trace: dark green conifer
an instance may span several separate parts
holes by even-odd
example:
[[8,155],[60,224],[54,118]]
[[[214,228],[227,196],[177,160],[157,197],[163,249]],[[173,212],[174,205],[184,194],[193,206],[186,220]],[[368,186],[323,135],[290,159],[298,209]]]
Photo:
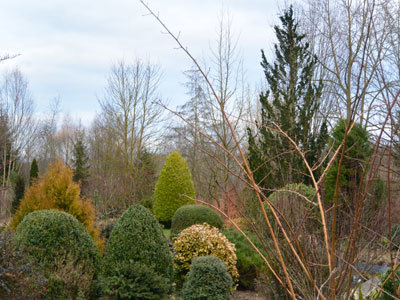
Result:
[[89,175],[89,167],[88,163],[89,159],[87,154],[87,150],[82,137],[78,137],[74,145],[73,154],[72,165],[73,163],[73,180],[76,182],[80,182],[82,187],[83,186],[85,185],[85,181]]
[[254,172],[255,180],[269,193],[269,189],[275,189],[283,186],[288,183],[310,182],[305,165],[301,157],[289,140],[277,131],[276,124],[295,141],[300,148],[304,152],[311,166],[317,161],[326,143],[327,135],[327,129],[324,121],[317,123],[315,119],[319,108],[322,86],[322,82],[314,82],[314,73],[317,61],[316,57],[310,54],[309,44],[304,42],[305,35],[298,33],[298,25],[293,15],[293,10],[290,6],[280,18],[281,26],[275,26],[274,28],[278,43],[274,45],[276,59],[272,64],[267,61],[264,51],[262,49],[262,65],[270,89],[261,93],[259,99],[261,106],[261,122],[258,122],[256,132],[248,128],[248,137],[249,151],[248,155],[250,166]]
[[32,163],[31,164],[30,170],[29,185],[32,185],[33,181],[37,179],[39,175],[39,170],[38,165],[36,159],[33,159]]

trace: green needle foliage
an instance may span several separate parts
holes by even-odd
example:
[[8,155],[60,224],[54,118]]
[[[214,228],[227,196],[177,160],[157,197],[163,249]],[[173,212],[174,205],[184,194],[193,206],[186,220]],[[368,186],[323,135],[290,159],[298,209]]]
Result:
[[263,50],[261,63],[270,89],[261,93],[259,99],[261,106],[261,122],[257,122],[257,132],[248,129],[248,135],[249,151],[248,155],[250,166],[254,172],[254,176],[257,183],[267,190],[281,187],[288,183],[301,182],[307,183],[311,180],[305,175],[307,171],[301,157],[288,139],[276,130],[276,123],[295,142],[306,155],[310,165],[314,165],[326,143],[327,135],[326,123],[322,122],[318,127],[314,121],[319,109],[322,87],[321,81],[316,83],[313,79],[317,58],[310,54],[309,44],[303,42],[305,35],[298,33],[298,25],[293,15],[293,10],[291,6],[280,18],[282,25],[274,27],[278,43],[274,45],[276,60],[272,64],[268,62]]
[[21,200],[24,196],[25,192],[25,181],[23,176],[19,174],[17,174],[13,185],[14,197],[12,203],[12,213],[14,213],[17,209],[19,205]]
[[87,154],[87,150],[82,138],[83,137],[79,137],[76,142],[74,146],[73,153],[73,161],[72,159],[73,167],[73,180],[76,182],[80,182],[82,187],[84,185],[85,181],[89,174],[89,168],[88,163],[89,159]]
[[169,225],[177,209],[182,206],[188,204],[194,204],[195,192],[192,176],[187,163],[183,157],[177,152],[173,152],[168,156],[159,176],[155,189],[153,210],[158,220],[164,224]]
[[31,164],[30,170],[29,185],[32,185],[33,181],[37,179],[39,175],[39,170],[38,165],[36,159],[33,159],[32,163]]

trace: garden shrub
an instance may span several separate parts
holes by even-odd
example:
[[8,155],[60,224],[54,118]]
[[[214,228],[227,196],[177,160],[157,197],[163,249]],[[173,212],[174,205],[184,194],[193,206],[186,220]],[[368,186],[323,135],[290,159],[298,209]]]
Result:
[[[133,205],[119,218],[115,224],[107,243],[103,260],[100,282],[102,283],[103,292],[109,295],[118,296],[118,299],[163,299],[169,290],[172,274],[172,258],[169,251],[169,246],[167,240],[162,231],[161,227],[155,218],[147,209],[140,205]],[[142,294],[143,290],[148,294],[145,298]],[[146,282],[150,277],[153,277],[152,281]],[[129,286],[129,292],[124,292]],[[151,286],[156,283],[157,281],[157,286]],[[137,271],[142,268],[142,271]]]
[[186,275],[190,268],[192,259],[201,256],[214,256],[220,258],[227,266],[228,271],[235,283],[237,282],[239,275],[236,266],[236,260],[235,247],[224,235],[220,233],[218,229],[207,224],[201,225],[193,225],[190,227],[185,229],[179,234],[174,243],[173,247],[175,254],[174,260],[175,274],[178,286],[179,287],[182,283]]
[[23,247],[27,252],[28,256],[34,260],[36,264],[41,266],[48,280],[48,298],[75,299],[79,294],[83,294],[88,297],[91,292],[92,281],[98,264],[99,256],[97,248],[85,227],[72,216],[64,212],[56,210],[40,210],[28,214],[18,226],[15,233],[16,249]]
[[104,242],[99,237],[99,232],[94,226],[94,222],[95,216],[94,209],[89,200],[80,197],[80,186],[72,180],[73,174],[71,169],[58,160],[58,161],[50,165],[46,173],[39,180],[35,180],[26,192],[12,220],[11,227],[16,228],[26,215],[34,211],[48,209],[55,209],[67,212],[73,216],[85,226],[100,250],[102,250]]
[[193,260],[192,264],[182,291],[182,300],[227,300],[232,293],[233,281],[227,270],[225,263],[218,258],[213,256],[207,256],[203,257],[198,257]]
[[104,294],[110,296],[115,296],[119,299],[156,300],[165,299],[169,290],[171,285],[170,280],[156,272],[155,272],[153,267],[137,262],[131,261],[122,263],[118,262],[112,265],[106,276],[101,276],[99,282]]
[[[390,295],[394,295],[394,296],[398,295],[400,280],[400,270],[396,270],[394,273],[395,277],[395,288],[393,285],[393,281],[391,278],[387,280],[388,276],[392,276],[391,275],[392,270],[390,268],[386,273],[381,276],[381,283],[377,286],[379,287],[375,293],[371,296],[371,299],[382,300],[389,300],[395,299]],[[381,287],[382,287],[382,293],[381,291],[378,297],[376,297],[379,292],[379,291]],[[386,280],[386,283],[382,286],[382,285]]]
[[187,163],[183,157],[177,152],[173,152],[168,156],[159,176],[155,189],[153,209],[154,213],[158,220],[168,226],[171,221],[173,216],[178,208],[186,204],[194,204],[195,192],[193,180]]
[[0,232],[0,299],[37,299],[43,297],[46,293],[46,287],[47,281],[43,275],[39,267],[35,267],[32,263],[32,259],[27,258],[24,249],[14,250],[13,236],[10,231],[6,229],[2,229]]
[[[248,241],[240,232],[232,230],[224,230],[222,233],[226,236],[229,241],[235,245],[236,250],[237,262],[236,266],[239,274],[239,288],[250,290],[254,290],[256,287],[256,281],[260,272],[265,269],[265,264],[261,257],[251,245]],[[253,233],[249,232],[245,232],[246,234],[261,252],[262,250],[262,246],[257,236]]]
[[190,226],[196,224],[201,224],[206,223],[221,230],[223,224],[223,220],[221,216],[215,212],[212,208],[202,205],[186,205],[179,208],[175,213],[172,219],[171,226],[171,233],[172,237],[177,236],[181,231]]

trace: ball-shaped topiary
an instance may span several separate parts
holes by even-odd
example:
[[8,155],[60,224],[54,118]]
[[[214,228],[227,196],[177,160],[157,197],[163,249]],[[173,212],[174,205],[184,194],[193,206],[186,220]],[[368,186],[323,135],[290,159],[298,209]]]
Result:
[[63,297],[67,299],[76,297],[83,294],[88,297],[91,291],[91,286],[98,262],[99,258],[99,254],[97,248],[88,232],[83,225],[72,216],[64,212],[56,210],[41,210],[28,213],[16,229],[15,238],[17,248],[23,247],[30,258],[34,259],[35,263],[41,266],[45,272],[46,276],[49,280],[48,290],[49,292],[47,296],[53,298]]
[[236,266],[237,258],[235,252],[235,248],[234,244],[230,243],[224,235],[220,233],[218,229],[207,224],[202,225],[193,225],[180,233],[174,242],[173,247],[175,254],[174,263],[176,279],[178,284],[182,283],[186,275],[190,268],[192,259],[201,256],[214,256],[220,258],[227,266],[228,271],[235,283],[239,276]]
[[174,215],[172,219],[171,226],[171,236],[173,237],[177,236],[180,232],[186,228],[196,224],[201,224],[206,223],[216,228],[221,229],[223,225],[223,221],[222,217],[218,214],[211,208],[207,206],[201,205],[184,205],[177,210]]
[[[159,224],[153,215],[144,207],[140,205],[133,205],[119,218],[115,224],[107,243],[103,260],[102,272],[103,282],[109,279],[119,283],[111,287],[107,286],[108,291],[107,294],[116,296],[120,299],[163,299],[169,290],[172,274],[172,258],[170,254],[168,242]],[[146,278],[145,274],[131,271],[134,269],[139,269],[141,267],[156,276],[160,286],[166,287],[158,291],[154,291]],[[121,291],[130,281],[141,282],[142,284],[136,285],[131,288],[128,295],[123,295]],[[124,265],[134,265],[134,268],[123,269],[123,274],[116,280],[116,275],[115,268],[119,268]],[[143,290],[148,292],[147,296],[143,298]]]
[[202,299],[207,300],[227,300],[232,293],[233,280],[227,271],[225,263],[218,258],[213,256],[197,257],[193,261],[182,291],[182,300],[198,300]]
[[155,189],[153,209],[155,215],[159,221],[168,225],[171,221],[173,216],[178,208],[186,204],[194,204],[195,192],[193,181],[188,165],[184,158],[177,152],[173,152],[168,156],[159,176]]

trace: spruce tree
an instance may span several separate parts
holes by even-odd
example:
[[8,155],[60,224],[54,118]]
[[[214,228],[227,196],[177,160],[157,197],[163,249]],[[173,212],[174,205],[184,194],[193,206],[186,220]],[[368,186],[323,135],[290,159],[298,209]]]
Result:
[[88,163],[89,159],[87,154],[87,150],[82,137],[78,137],[74,145],[73,154],[72,165],[73,163],[73,180],[76,182],[81,182],[81,186],[85,186],[85,181],[89,174],[89,168]]
[[267,91],[261,93],[259,99],[261,106],[261,121],[257,123],[256,133],[248,128],[248,140],[249,148],[248,159],[256,180],[268,195],[269,190],[279,188],[288,183],[310,182],[305,165],[301,157],[288,139],[276,130],[278,125],[290,138],[294,140],[304,153],[311,166],[317,161],[326,143],[327,137],[327,128],[325,122],[319,122],[323,124],[316,127],[315,117],[318,112],[322,88],[322,81],[314,82],[314,73],[318,59],[310,53],[309,44],[304,41],[305,35],[298,33],[298,25],[293,15],[293,10],[290,6],[280,18],[281,26],[275,26],[274,28],[278,43],[274,45],[275,60],[272,64],[267,61],[264,51],[261,49],[262,59],[261,63],[269,87]]
[[38,165],[36,159],[33,159],[32,163],[31,164],[30,170],[29,185],[33,185],[31,184],[38,178],[39,174],[39,170]]
[[19,174],[18,173],[15,177],[15,179],[13,185],[14,197],[12,203],[12,213],[14,213],[17,209],[19,205],[21,200],[24,196],[25,192],[25,180],[23,176]]

